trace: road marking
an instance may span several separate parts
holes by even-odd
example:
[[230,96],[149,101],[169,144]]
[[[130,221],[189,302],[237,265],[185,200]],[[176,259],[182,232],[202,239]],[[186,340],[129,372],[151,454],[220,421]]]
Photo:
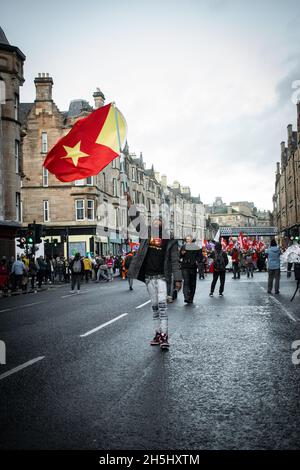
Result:
[[4,312],[18,309],[22,309],[26,307],[30,307],[31,306],[36,305],[47,302],[45,301],[41,301],[32,303],[29,304],[21,305],[5,309],[1,310],[0,309],[0,313]]
[[[286,315],[294,322],[299,322],[299,319],[294,317],[287,309],[287,308],[283,306],[281,302],[277,299],[273,297],[269,297],[271,301],[272,301],[276,304],[279,305]],[[262,286],[261,286],[257,283],[256,283],[266,294],[267,292],[267,290]]]
[[148,301],[136,307],[136,309],[139,309],[151,302],[151,300],[148,300]]
[[98,331],[103,328],[115,322],[123,317],[128,315],[128,313],[124,313],[105,323],[85,333],[79,336],[81,337],[85,337],[93,333]]
[[40,356],[16,367],[0,375],[0,380],[1,380],[13,374],[18,372],[23,369],[45,358],[45,356]]
[[[63,298],[71,297],[77,295],[78,295],[76,290],[75,292],[74,290],[74,293],[70,293],[66,295],[60,297]],[[87,293],[91,291],[91,289],[86,290],[80,291],[80,295]]]

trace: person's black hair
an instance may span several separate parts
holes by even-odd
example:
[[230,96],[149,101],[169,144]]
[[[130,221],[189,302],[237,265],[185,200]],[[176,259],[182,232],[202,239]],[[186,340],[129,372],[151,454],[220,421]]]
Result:
[[272,239],[270,245],[270,246],[275,247],[273,246],[277,246],[276,240],[274,239]]

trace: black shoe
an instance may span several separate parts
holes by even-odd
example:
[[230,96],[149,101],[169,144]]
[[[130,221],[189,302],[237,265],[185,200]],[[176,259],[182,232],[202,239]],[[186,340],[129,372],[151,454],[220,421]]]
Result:
[[275,291],[275,294],[280,294],[280,292],[279,291]]
[[209,295],[211,297],[213,297],[213,293],[211,291]]
[[223,297],[223,293],[219,293],[219,296]]
[[130,288],[131,292],[133,289],[134,288],[130,286],[129,290]]

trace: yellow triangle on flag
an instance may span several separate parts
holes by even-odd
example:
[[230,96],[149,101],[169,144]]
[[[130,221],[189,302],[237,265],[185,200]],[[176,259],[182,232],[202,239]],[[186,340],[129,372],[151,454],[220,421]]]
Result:
[[[123,148],[125,144],[127,132],[127,125],[124,117],[118,109],[112,104],[104,124],[96,140],[96,143],[104,145],[110,148],[118,154]],[[117,125],[116,119],[117,117],[120,139],[120,145],[119,143]],[[119,148],[121,143],[121,149]]]

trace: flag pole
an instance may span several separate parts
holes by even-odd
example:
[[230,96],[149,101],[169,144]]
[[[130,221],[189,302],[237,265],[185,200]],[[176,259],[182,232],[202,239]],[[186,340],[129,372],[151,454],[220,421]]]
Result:
[[124,189],[125,193],[128,190],[127,177],[125,170],[125,157],[122,151],[122,147],[120,133],[118,118],[118,114],[115,102],[113,102],[114,109],[115,115],[116,126],[118,141],[119,150],[120,162],[120,176],[121,184],[125,183],[124,184]]
[[[118,118],[118,114],[115,102],[112,103],[114,109],[118,141],[120,160],[120,178],[121,184],[125,193],[129,192],[128,185],[127,176],[125,170],[125,156],[123,152],[122,151],[122,145],[121,141],[119,125]],[[128,242],[128,210],[126,213],[126,236],[125,234],[126,240],[126,245]],[[126,198],[127,200],[127,195]]]

